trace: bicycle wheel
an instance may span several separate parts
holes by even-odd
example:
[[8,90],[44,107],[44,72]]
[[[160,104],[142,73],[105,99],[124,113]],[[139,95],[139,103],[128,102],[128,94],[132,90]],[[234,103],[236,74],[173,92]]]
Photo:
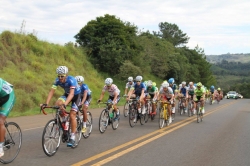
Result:
[[160,109],[159,112],[159,127],[160,129],[164,127],[165,122],[164,115],[164,109],[162,108],[158,108]]
[[201,113],[200,106],[201,105],[197,104],[197,123],[201,122],[200,121],[200,119]]
[[102,133],[104,133],[107,128],[109,120],[109,112],[105,109],[103,110],[102,111],[100,115],[99,122],[99,131]]
[[82,135],[84,138],[88,138],[90,135],[92,131],[92,127],[93,121],[91,112],[87,111],[87,115],[86,128],[86,132],[82,133]]
[[0,158],[0,162],[4,164],[7,164],[12,162],[17,156],[20,150],[22,143],[22,133],[20,128],[18,124],[14,122],[9,122],[5,124],[6,130],[4,144],[3,143],[4,156]]
[[131,127],[134,127],[137,121],[137,112],[134,106],[134,104],[131,104],[129,107],[129,123]]
[[150,116],[151,111],[149,110],[153,108],[150,108],[151,106],[149,102],[146,106],[145,104],[145,111],[146,109],[145,118],[145,123],[147,123]]
[[[75,143],[72,147],[71,145],[71,148],[76,148],[79,144],[81,139],[82,133],[81,134],[82,126],[82,122],[79,117],[78,115],[77,117],[77,126],[75,134]],[[70,130],[71,132],[71,127]]]
[[[113,130],[116,130],[118,128],[119,124],[119,122],[120,118],[117,118],[117,120],[114,116],[111,121]],[[115,115],[115,112],[112,113]],[[117,107],[118,111],[119,111],[119,110]]]
[[124,107],[123,111],[124,117],[127,117],[129,112],[129,103],[127,101],[124,106]]
[[212,97],[210,97],[210,105],[212,105]]
[[59,147],[61,139],[60,132],[61,132],[59,128],[58,124],[55,119],[52,119],[45,125],[42,136],[42,145],[44,153],[49,157],[54,155],[57,151]]
[[190,101],[188,104],[188,116],[191,117],[192,115],[192,103]]

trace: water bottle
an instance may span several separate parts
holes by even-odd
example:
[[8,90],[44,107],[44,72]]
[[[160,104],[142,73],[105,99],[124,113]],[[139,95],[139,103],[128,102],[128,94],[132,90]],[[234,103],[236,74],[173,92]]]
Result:
[[110,113],[109,114],[110,118],[112,119],[114,115],[114,113],[112,112]]
[[69,128],[69,119],[67,117],[67,121],[66,121],[64,130],[66,130],[66,132]]

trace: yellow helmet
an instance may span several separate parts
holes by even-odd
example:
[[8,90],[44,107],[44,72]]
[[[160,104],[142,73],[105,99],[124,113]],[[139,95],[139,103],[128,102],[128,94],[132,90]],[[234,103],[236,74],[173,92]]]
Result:
[[219,91],[222,89],[220,88],[216,89]]
[[156,82],[153,82],[152,85],[155,86],[156,86]]

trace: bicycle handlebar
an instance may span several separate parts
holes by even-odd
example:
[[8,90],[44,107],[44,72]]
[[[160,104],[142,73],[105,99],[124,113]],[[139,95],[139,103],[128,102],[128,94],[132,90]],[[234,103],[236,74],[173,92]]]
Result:
[[47,114],[44,109],[46,108],[59,109],[61,107],[57,106],[44,106],[42,109],[42,104],[40,104],[40,113],[42,111],[44,115],[48,115]]

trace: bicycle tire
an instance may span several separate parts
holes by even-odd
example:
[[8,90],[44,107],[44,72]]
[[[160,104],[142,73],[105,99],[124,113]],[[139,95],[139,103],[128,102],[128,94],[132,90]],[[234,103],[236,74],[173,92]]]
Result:
[[[71,145],[71,148],[76,148],[79,144],[81,139],[82,133],[81,134],[82,126],[82,122],[79,117],[80,116],[76,116],[77,120],[76,118],[77,122],[77,126],[75,134],[75,143],[72,147]],[[69,128],[70,132],[71,134],[71,128]]]
[[134,104],[131,104],[129,107],[129,123],[132,128],[134,127],[137,121],[137,112],[134,106]]
[[200,106],[197,102],[197,123],[201,122],[200,121],[201,109],[200,111]]
[[139,114],[140,118],[140,124],[143,125],[145,124],[146,113],[144,114],[140,113],[142,114]]
[[89,137],[92,131],[93,120],[91,112],[87,111],[87,115],[86,128],[86,132],[82,133],[82,135],[85,139]]
[[160,129],[164,127],[165,122],[163,110],[163,107],[160,107],[162,108],[158,108],[160,109],[159,112],[159,127]]
[[104,133],[106,130],[109,123],[109,112],[105,109],[103,109],[100,115],[99,120],[99,129],[100,133]]
[[[54,155],[57,151],[60,145],[61,139],[60,128],[58,124],[57,124],[55,119],[51,119],[53,120],[48,121],[44,128],[42,136],[42,144],[43,150],[46,155],[50,157]],[[52,144],[55,143],[55,145]]]
[[[5,124],[6,129],[4,145],[3,144],[4,156],[1,157],[0,160],[1,163],[6,164],[10,163],[16,158],[20,151],[22,143],[22,133],[20,128],[18,124],[14,122],[9,122]],[[16,151],[15,149],[16,147]],[[16,138],[18,139],[15,139]]]
[[[116,130],[118,128],[119,124],[119,122],[120,118],[116,119],[115,118],[114,116],[111,121],[113,130]],[[117,107],[118,111],[119,113],[119,110]],[[114,111],[113,114],[115,115]]]
[[188,116],[191,117],[192,115],[192,110],[191,112],[192,108],[192,105],[189,101],[188,106]]
[[129,112],[129,103],[127,101],[124,106],[124,107],[123,111],[124,117],[127,117]]
[[145,123],[147,123],[150,116],[150,104],[148,103],[145,107],[146,112],[145,115]]

